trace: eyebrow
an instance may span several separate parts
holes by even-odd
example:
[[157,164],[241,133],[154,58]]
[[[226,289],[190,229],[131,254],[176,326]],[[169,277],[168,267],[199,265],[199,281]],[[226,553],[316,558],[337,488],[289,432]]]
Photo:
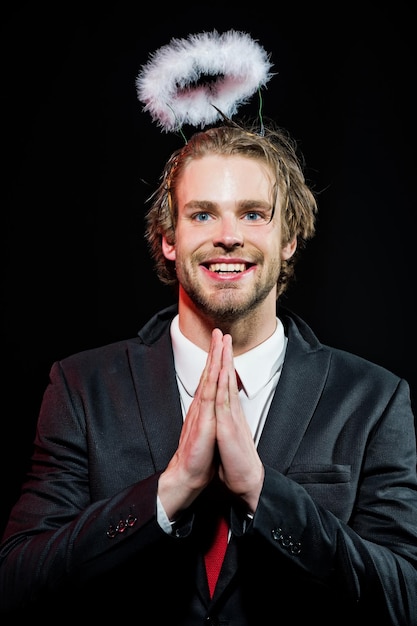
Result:
[[[247,210],[250,211],[251,209],[260,208],[269,211],[273,211],[270,203],[262,200],[250,199],[246,199],[238,202],[239,209]],[[204,200],[192,200],[183,205],[185,210],[192,209],[209,210],[214,208],[218,206],[218,203],[212,201]]]

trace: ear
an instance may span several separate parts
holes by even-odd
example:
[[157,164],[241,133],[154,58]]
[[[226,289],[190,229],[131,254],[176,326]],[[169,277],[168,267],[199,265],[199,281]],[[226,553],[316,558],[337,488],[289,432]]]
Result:
[[282,247],[281,254],[281,259],[283,260],[287,260],[292,257],[296,249],[297,245],[297,238],[296,236],[284,246]]
[[175,261],[176,257],[175,246],[174,244],[169,244],[167,241],[165,236],[162,236],[162,250],[164,255],[166,259],[173,261]]

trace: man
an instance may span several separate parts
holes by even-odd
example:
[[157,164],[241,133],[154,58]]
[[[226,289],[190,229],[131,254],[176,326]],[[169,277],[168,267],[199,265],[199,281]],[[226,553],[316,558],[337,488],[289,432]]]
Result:
[[[161,280],[178,288],[178,305],[160,312],[146,324],[135,338],[81,353],[53,365],[40,412],[31,471],[11,515],[0,549],[0,603],[5,616],[40,616],[44,624],[83,615],[93,620],[110,612],[118,622],[132,618],[138,623],[181,625],[214,624],[253,626],[317,623],[324,625],[363,624],[371,618],[380,625],[413,626],[417,624],[417,506],[416,439],[407,383],[391,373],[356,356],[322,345],[305,322],[279,304],[293,273],[296,254],[315,233],[316,202],[305,181],[294,144],[281,130],[270,128],[259,134],[255,128],[228,123],[197,133],[168,160],[148,214],[146,235]],[[228,544],[218,581],[209,586],[204,559],[220,516],[227,520]]]

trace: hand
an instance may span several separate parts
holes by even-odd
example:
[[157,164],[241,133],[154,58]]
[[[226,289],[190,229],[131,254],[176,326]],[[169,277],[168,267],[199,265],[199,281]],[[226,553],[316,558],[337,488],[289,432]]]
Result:
[[178,447],[167,468],[159,480],[158,493],[168,517],[172,519],[189,506],[211,481],[217,472],[221,480],[229,490],[244,500],[249,510],[253,512],[256,507],[263,480],[263,466],[257,453],[249,427],[239,401],[236,377],[233,362],[232,340],[230,335],[223,335],[219,329],[214,329],[207,359],[196,393],[185,418]]

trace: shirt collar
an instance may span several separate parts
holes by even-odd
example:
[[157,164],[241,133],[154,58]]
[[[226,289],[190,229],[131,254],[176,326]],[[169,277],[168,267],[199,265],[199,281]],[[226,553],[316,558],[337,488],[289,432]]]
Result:
[[[284,359],[286,340],[282,323],[278,318],[275,333],[265,341],[251,350],[235,358],[234,362],[245,392],[248,397],[253,397],[268,383],[281,367]],[[207,353],[187,339],[180,331],[178,314],[171,323],[171,334],[174,356],[176,373],[189,396],[193,397],[197,388],[207,357]],[[262,367],[259,367],[258,363],[262,363]]]

